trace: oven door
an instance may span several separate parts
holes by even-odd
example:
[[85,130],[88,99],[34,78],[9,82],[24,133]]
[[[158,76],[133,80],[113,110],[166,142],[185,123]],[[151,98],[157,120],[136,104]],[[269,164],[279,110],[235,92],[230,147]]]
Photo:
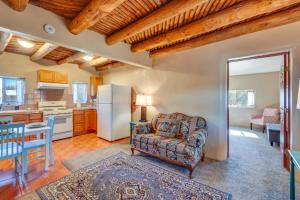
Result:
[[[72,118],[72,114],[67,114],[69,115],[54,115],[54,123],[53,136],[55,136],[57,134],[64,133],[68,133],[73,132]],[[47,115],[46,118],[45,120],[47,120]]]

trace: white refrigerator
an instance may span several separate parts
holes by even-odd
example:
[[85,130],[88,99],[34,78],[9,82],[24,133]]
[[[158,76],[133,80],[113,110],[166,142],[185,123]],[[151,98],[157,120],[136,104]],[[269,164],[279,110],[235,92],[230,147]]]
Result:
[[131,120],[131,87],[127,86],[123,86],[111,84],[106,85],[102,85],[98,87],[97,96],[97,115],[98,113],[97,121],[98,119],[97,126],[97,136],[106,140],[112,141],[130,136],[130,126],[129,124]]

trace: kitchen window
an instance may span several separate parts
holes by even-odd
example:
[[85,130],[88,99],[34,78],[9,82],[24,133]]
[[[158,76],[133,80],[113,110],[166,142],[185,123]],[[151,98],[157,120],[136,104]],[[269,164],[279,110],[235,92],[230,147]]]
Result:
[[88,84],[86,83],[80,83],[76,82],[78,83],[73,83],[73,102],[76,103],[87,103],[87,92]]
[[0,76],[0,105],[11,105],[16,106],[24,104],[25,88],[25,80],[24,78],[6,77]]
[[229,93],[229,107],[236,108],[253,108],[255,107],[255,103],[256,93],[254,90],[230,90]]

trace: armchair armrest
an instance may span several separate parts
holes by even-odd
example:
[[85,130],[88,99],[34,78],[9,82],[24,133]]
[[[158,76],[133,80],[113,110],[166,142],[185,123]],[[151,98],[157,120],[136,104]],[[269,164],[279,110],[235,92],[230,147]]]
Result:
[[204,145],[208,134],[206,129],[200,129],[196,131],[189,135],[187,139],[187,143],[188,145],[196,148],[201,146]]
[[151,123],[149,122],[145,122],[143,123],[139,123],[133,126],[132,132],[133,136],[135,134],[149,134],[151,129]]

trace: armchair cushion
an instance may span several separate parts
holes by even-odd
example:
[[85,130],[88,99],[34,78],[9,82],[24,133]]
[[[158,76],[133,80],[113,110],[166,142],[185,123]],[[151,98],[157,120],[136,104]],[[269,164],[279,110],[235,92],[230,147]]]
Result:
[[174,138],[177,136],[178,136],[179,128],[179,124],[177,120],[175,119],[159,119],[157,123],[157,132],[156,130],[157,135],[165,137],[169,137]]
[[264,115],[255,113],[250,115],[250,121],[252,119],[261,118],[262,118],[262,116]]
[[206,139],[207,135],[207,130],[205,129],[200,129],[196,131],[189,135],[187,139],[187,143],[188,145],[196,148],[196,147],[200,147],[204,144],[205,144]]
[[133,135],[138,134],[149,134],[151,129],[151,123],[146,122],[144,123],[140,123],[134,126],[133,125],[133,129],[132,131]]
[[154,134],[135,134],[137,135],[133,135],[133,143],[142,143],[152,145],[157,145],[161,138],[162,137]]

